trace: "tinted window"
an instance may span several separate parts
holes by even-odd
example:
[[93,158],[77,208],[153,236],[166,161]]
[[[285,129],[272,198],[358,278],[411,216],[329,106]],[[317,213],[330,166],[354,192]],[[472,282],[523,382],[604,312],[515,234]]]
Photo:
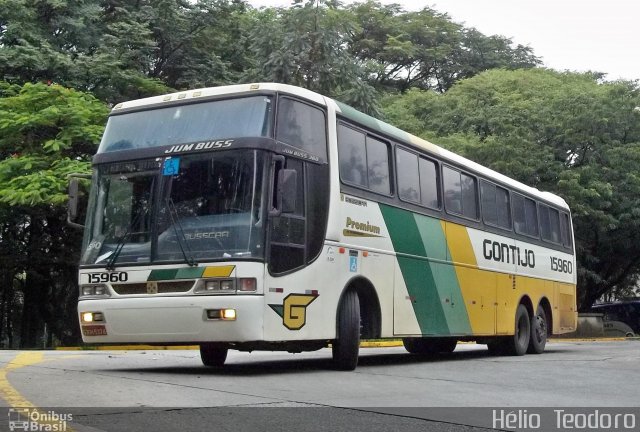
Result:
[[569,216],[567,213],[562,212],[560,218],[561,230],[562,244],[566,247],[571,247],[572,245],[571,236],[571,232]]
[[419,162],[420,183],[421,197],[421,203],[428,207],[436,209],[440,208],[439,190],[438,183],[437,166],[435,162],[420,157]]
[[540,223],[540,231],[542,239],[547,241],[551,241],[551,236],[550,232],[551,232],[549,216],[549,208],[546,206],[541,204],[539,207]]
[[174,106],[110,116],[98,152],[99,153],[138,148],[143,148],[208,141],[225,140],[235,137],[266,137],[271,135],[271,99],[264,96],[250,97]]
[[517,233],[523,234],[536,237],[538,236],[538,227],[536,207],[535,201],[517,194],[513,194],[513,217],[514,227]]
[[540,221],[540,231],[542,239],[546,241],[559,244],[561,243],[560,224],[560,216],[558,211],[545,205],[541,204],[539,205]]
[[339,157],[340,174],[343,181],[364,187],[368,187],[365,136],[364,134],[353,129],[339,124],[338,129]]
[[391,194],[389,158],[389,148],[388,144],[355,129],[339,124],[338,129],[338,138],[340,173],[342,181],[369,189],[375,192],[387,195]]
[[418,188],[421,183],[422,172],[419,176],[418,167],[418,156],[400,148],[397,147],[396,156],[398,183],[398,194],[401,199],[417,203],[420,202],[420,191]]
[[368,136],[366,139],[367,155],[368,177],[369,189],[375,192],[387,195],[391,194],[389,172],[389,155],[388,146],[386,143]]
[[322,110],[307,104],[287,98],[281,98],[279,102],[277,118],[277,128],[276,139],[304,150],[311,154],[319,157],[325,161],[327,157],[326,148],[326,135],[325,116]]
[[460,174],[459,172],[447,167],[443,167],[444,200],[446,210],[451,213],[462,214],[462,196]]
[[525,214],[526,218],[527,234],[533,236],[538,236],[538,225],[537,216],[536,205],[535,201],[531,200],[532,199],[525,198]]
[[467,175],[463,173],[461,176],[462,193],[463,203],[463,215],[470,218],[477,219],[478,215],[477,181],[474,177]]
[[496,187],[496,200],[497,218],[498,226],[507,229],[511,229],[512,225],[510,206],[509,193],[506,189],[500,187]]
[[445,208],[451,213],[459,214],[472,219],[477,219],[478,213],[477,180],[471,176],[448,167],[443,167],[444,178],[445,200]]
[[484,181],[481,181],[482,214],[484,222],[490,225],[498,226],[497,225],[496,192],[496,186]]

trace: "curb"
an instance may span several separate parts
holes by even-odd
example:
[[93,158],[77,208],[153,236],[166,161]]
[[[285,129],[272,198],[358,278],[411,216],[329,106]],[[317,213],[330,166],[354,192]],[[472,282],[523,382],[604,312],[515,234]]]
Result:
[[[86,346],[64,347],[56,347],[55,351],[129,351],[152,350],[199,350],[199,345],[163,346],[141,345],[102,345],[100,346]],[[631,341],[639,341],[640,337],[634,337],[630,338],[622,337],[611,337],[607,338],[551,338],[547,341],[551,343],[574,342],[608,342]],[[403,346],[402,340],[396,339],[391,340],[363,341],[360,345],[361,348],[398,347]],[[475,342],[458,342],[462,344],[475,344]]]

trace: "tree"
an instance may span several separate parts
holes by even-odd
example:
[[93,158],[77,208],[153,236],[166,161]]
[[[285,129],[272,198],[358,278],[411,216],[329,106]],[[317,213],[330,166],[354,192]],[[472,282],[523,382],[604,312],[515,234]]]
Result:
[[268,9],[256,12],[249,39],[254,56],[255,67],[245,75],[245,80],[252,81],[264,80],[296,85],[339,99],[367,113],[378,114],[377,93],[366,81],[366,73],[354,60],[346,48],[352,31],[350,22],[338,11],[336,3],[324,0],[309,0],[305,3],[298,2],[298,7],[287,9]]
[[345,11],[355,26],[351,37],[348,41],[350,53],[368,69],[370,81],[379,88],[404,92],[411,88],[434,89],[442,92],[448,90],[456,81],[473,76],[483,71],[494,68],[530,68],[540,64],[540,60],[534,56],[531,49],[520,45],[513,47],[510,39],[500,36],[486,36],[474,28],[469,29],[452,21],[448,15],[440,13],[428,7],[416,12],[405,12],[398,4],[386,5],[370,0],[363,3],[353,3]]
[[[78,336],[75,308],[77,299],[77,264],[79,252],[80,233],[66,227],[66,199],[67,175],[73,172],[89,172],[89,155],[94,153],[101,135],[107,112],[106,106],[90,95],[57,85],[27,84],[21,87],[0,82],[0,192],[0,258],[3,264],[0,270],[0,310],[8,312],[6,320],[0,320],[0,334],[11,335],[20,330],[19,347],[51,346],[53,340],[76,341]],[[7,342],[18,343],[8,337]]]
[[572,208],[578,263],[579,310],[587,310],[596,300],[612,290],[623,291],[634,285],[640,273],[640,179],[636,169],[640,161],[640,114],[636,108],[640,105],[640,90],[634,82],[602,82],[598,74],[561,73],[542,69],[512,71],[492,70],[460,82],[443,95],[415,90],[401,96],[394,96],[383,100],[388,120],[527,184],[562,195]]

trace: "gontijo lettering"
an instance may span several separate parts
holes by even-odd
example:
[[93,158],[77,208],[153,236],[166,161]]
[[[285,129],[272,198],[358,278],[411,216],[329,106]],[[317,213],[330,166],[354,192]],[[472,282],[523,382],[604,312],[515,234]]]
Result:
[[485,259],[512,264],[516,264],[519,266],[535,268],[535,255],[533,251],[526,249],[522,250],[517,246],[486,239],[483,242],[483,254]]

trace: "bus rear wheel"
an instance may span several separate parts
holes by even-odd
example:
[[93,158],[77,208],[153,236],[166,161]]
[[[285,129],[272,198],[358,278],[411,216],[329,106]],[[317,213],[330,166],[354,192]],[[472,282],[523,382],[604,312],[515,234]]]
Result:
[[204,343],[200,345],[200,353],[201,359],[204,365],[210,367],[222,367],[226,360],[228,352],[228,347],[223,344],[217,343]]
[[543,307],[539,305],[534,316],[532,317],[531,324],[531,334],[527,352],[534,354],[541,354],[544,350],[546,345],[548,328],[547,323],[547,319],[545,311]]
[[403,338],[403,344],[408,353],[424,355],[442,353],[450,353],[454,351],[457,345],[457,339],[453,338]]
[[332,344],[332,354],[335,367],[339,370],[353,370],[357,367],[360,341],[360,307],[359,298],[357,292],[353,290],[349,290],[344,295],[338,309],[336,337]]

